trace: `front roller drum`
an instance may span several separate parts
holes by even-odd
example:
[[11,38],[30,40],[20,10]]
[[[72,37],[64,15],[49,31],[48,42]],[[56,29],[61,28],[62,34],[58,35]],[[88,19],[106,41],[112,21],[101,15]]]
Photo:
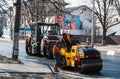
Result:
[[92,73],[101,71],[103,66],[102,61],[101,59],[96,59],[98,60],[95,59],[93,60],[89,60],[81,61],[81,66],[79,70],[79,73]]

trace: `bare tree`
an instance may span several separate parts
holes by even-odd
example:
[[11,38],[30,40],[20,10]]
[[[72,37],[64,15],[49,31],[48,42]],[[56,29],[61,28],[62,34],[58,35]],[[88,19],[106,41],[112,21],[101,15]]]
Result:
[[111,5],[115,6],[117,11],[120,17],[120,1],[118,0],[110,0]]
[[96,14],[101,25],[103,30],[102,39],[102,44],[104,45],[107,43],[105,41],[106,37],[106,33],[109,28],[118,23],[120,23],[120,22],[115,22],[114,19],[116,18],[113,18],[119,15],[117,13],[116,15],[116,10],[115,6],[111,5],[111,4],[110,0],[95,0],[95,14]]
[[44,22],[46,17],[50,16],[54,16],[55,13],[59,13],[62,12],[60,13],[64,12],[63,7],[67,4],[63,1],[65,0],[57,0],[59,1],[53,0],[29,0],[28,2],[24,2],[23,12],[27,12],[23,14],[27,14],[26,13],[30,16],[27,17],[31,18],[31,20],[32,22],[37,21],[35,22],[39,21]]

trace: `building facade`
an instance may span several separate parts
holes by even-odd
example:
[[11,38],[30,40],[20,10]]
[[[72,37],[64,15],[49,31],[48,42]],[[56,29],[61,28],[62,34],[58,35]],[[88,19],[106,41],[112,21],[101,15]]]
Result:
[[[79,29],[77,29],[77,33],[78,31],[80,35],[91,35],[91,33],[93,25],[93,21],[92,18],[93,20],[92,16],[93,14],[91,13],[93,13],[91,9],[84,5],[76,7],[71,7],[66,9],[69,13],[73,15],[77,15],[80,16],[81,27],[80,25],[81,28]],[[95,22],[96,20],[96,16],[94,20]],[[71,31],[72,31],[72,30],[71,29]]]
[[[79,35],[91,35],[92,32],[93,22],[95,27],[95,35],[98,36],[102,36],[103,31],[101,30],[103,29],[102,26],[97,18],[97,17],[94,13],[94,22],[93,21],[93,14],[92,9],[86,6],[87,5],[81,5],[83,6],[73,7],[67,8],[67,10],[70,14],[75,15],[79,15],[80,16],[81,26],[80,27],[82,28],[77,31],[81,34]],[[112,20],[110,25],[111,25],[110,29],[109,27],[106,33],[107,35],[107,36],[111,34],[114,34],[115,32],[115,35],[120,35],[120,31],[119,33],[120,29],[119,25],[120,27],[120,21],[119,23],[120,19],[119,15],[118,15],[116,10],[114,8],[114,11],[112,7],[111,10],[113,13],[111,13],[115,16],[110,19]]]

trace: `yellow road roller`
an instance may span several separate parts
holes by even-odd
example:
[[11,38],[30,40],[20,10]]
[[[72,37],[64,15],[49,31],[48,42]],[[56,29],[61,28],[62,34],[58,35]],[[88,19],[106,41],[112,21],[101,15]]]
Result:
[[80,73],[86,73],[97,72],[101,71],[101,70],[103,66],[100,52],[98,50],[91,46],[84,46],[76,45],[72,45],[70,52],[68,52],[66,47],[62,47],[61,50],[61,57],[60,62],[61,66],[60,66],[61,68],[72,67]]

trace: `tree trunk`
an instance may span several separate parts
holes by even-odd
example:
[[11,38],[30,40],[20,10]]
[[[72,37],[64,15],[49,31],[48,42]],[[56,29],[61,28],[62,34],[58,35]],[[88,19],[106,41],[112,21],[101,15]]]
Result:
[[106,31],[107,30],[103,29],[102,41],[102,45],[106,45]]

